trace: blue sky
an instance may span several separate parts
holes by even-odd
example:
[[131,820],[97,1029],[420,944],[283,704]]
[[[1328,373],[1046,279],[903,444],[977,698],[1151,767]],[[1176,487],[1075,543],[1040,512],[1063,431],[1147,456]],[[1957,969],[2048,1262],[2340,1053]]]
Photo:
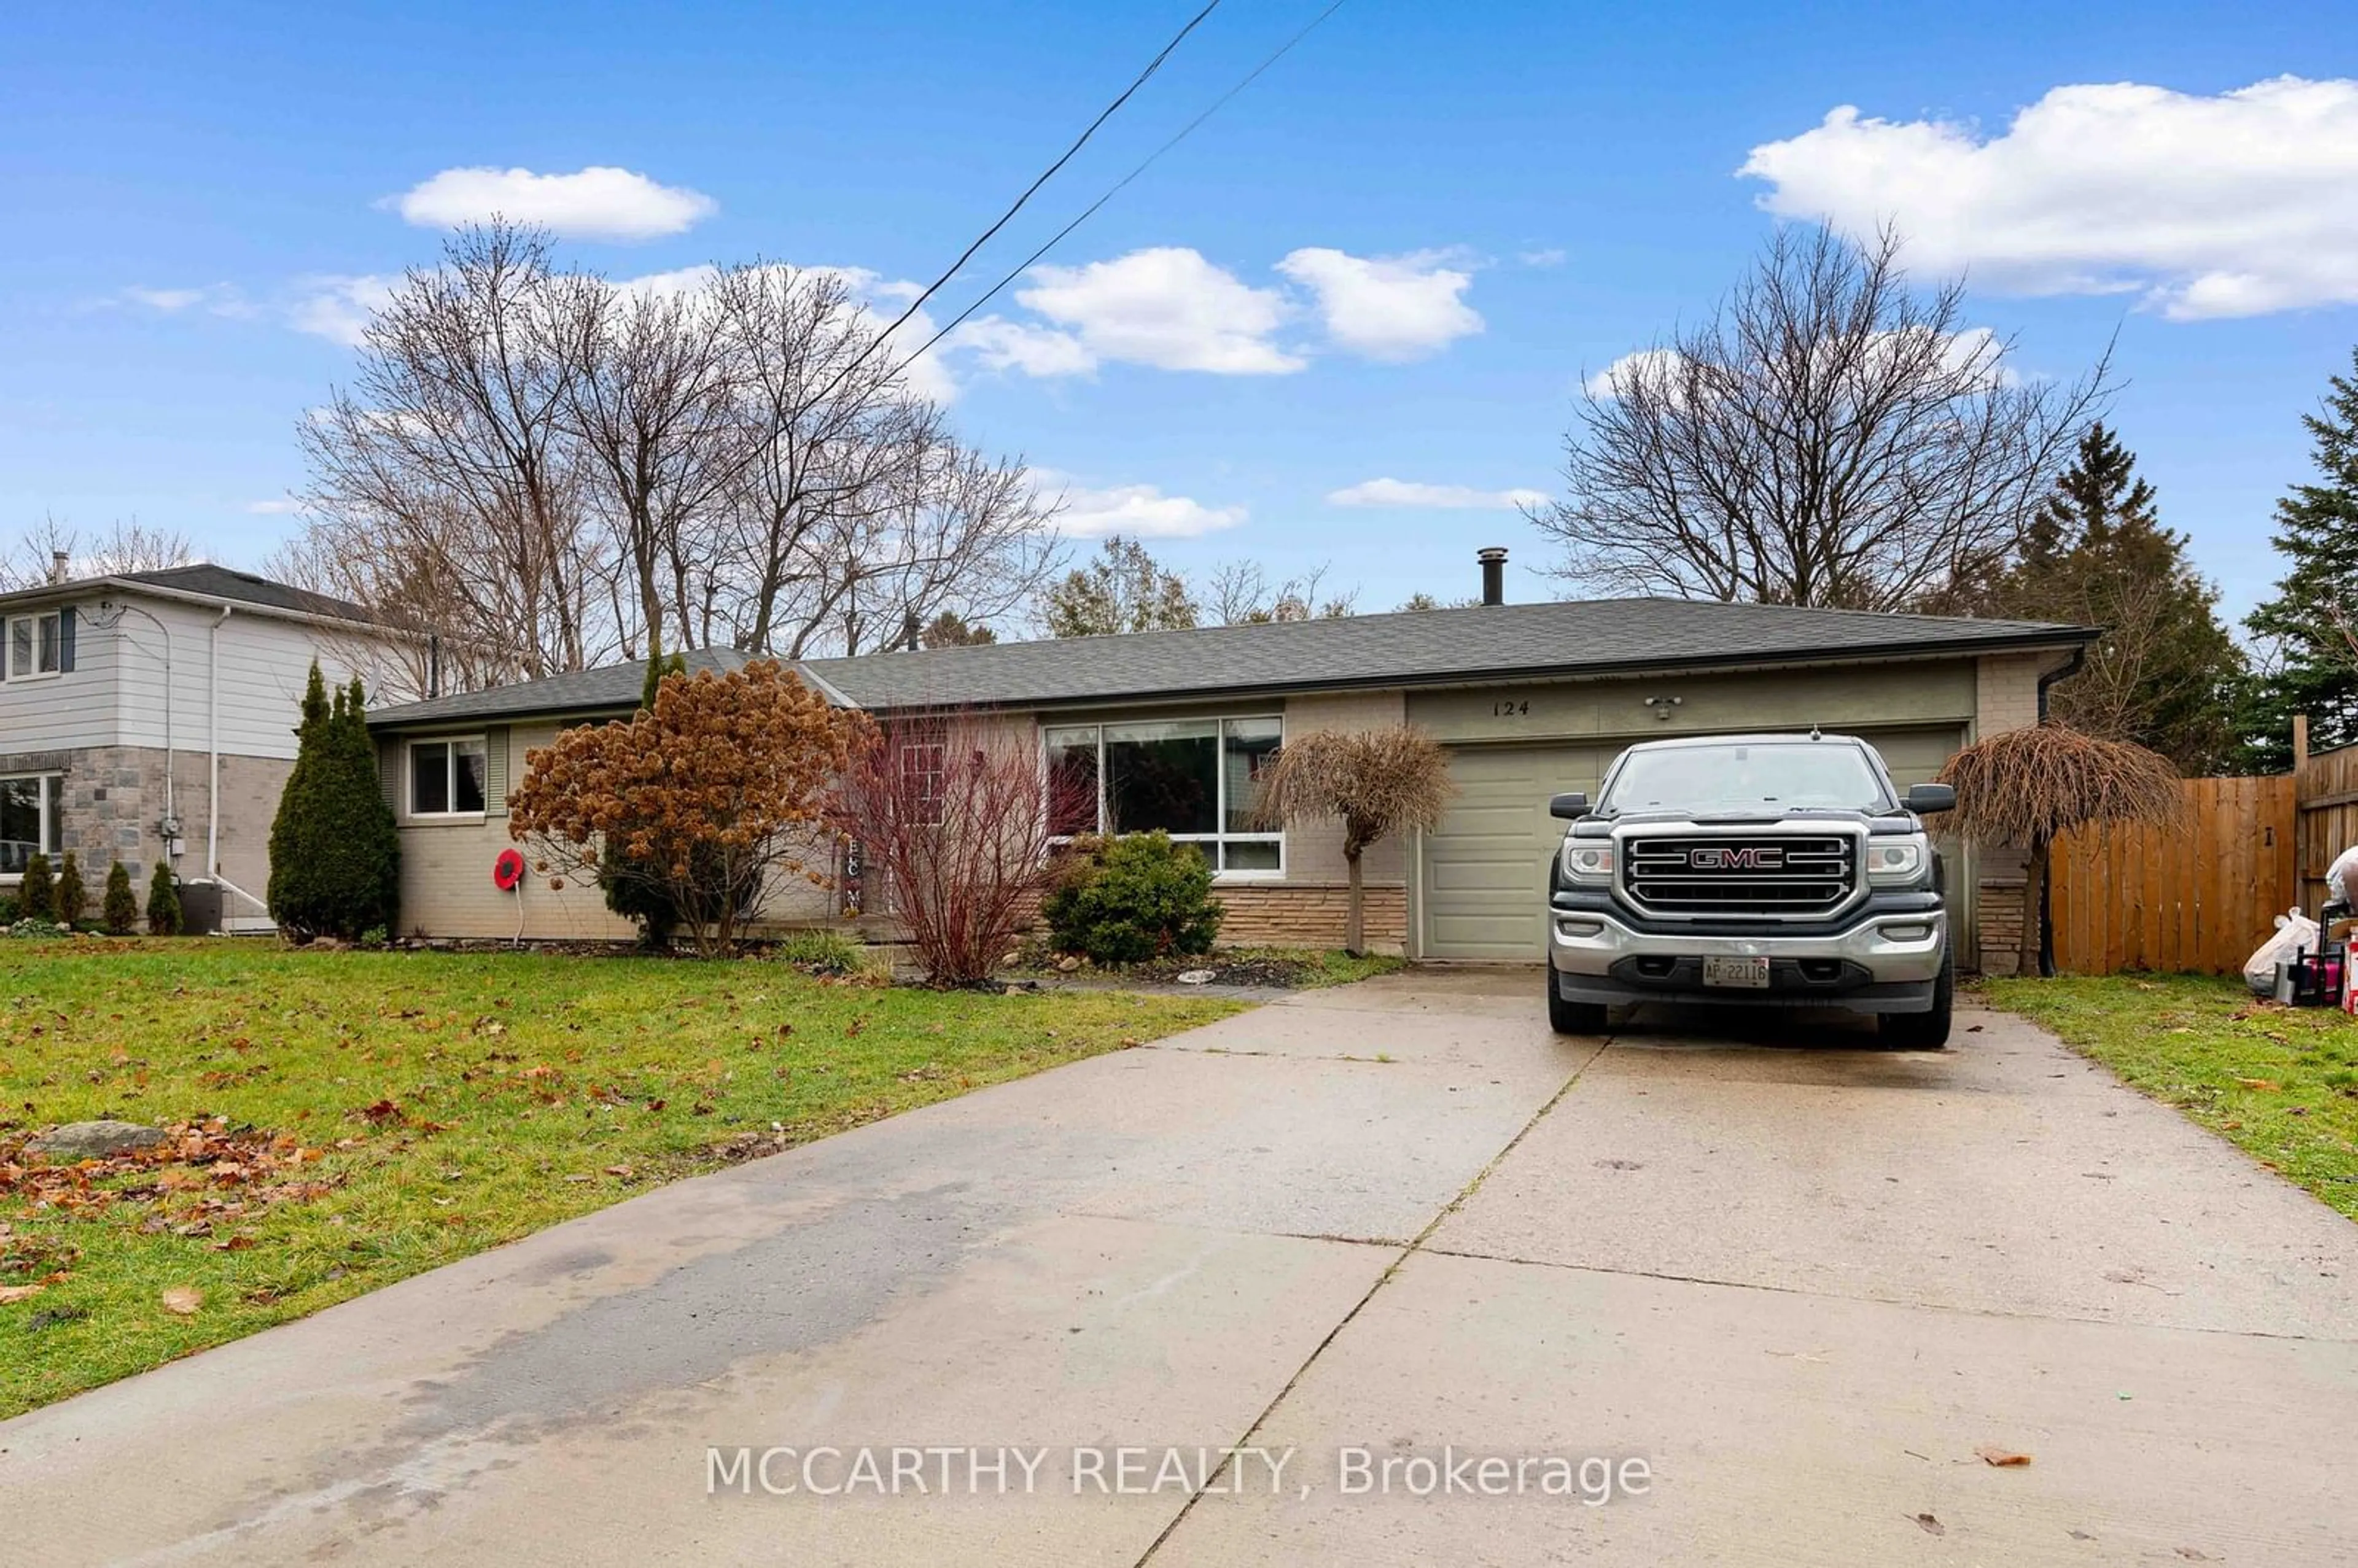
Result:
[[[2234,610],[2266,589],[2271,503],[2308,469],[2299,421],[2358,341],[2358,16],[2346,5],[1440,5],[1355,0],[1069,240],[991,313],[1002,323],[944,362],[965,434],[1064,476],[1080,524],[1149,524],[1159,553],[1193,569],[1249,556],[1281,576],[1325,562],[1368,609],[1472,590],[1476,546],[1506,543],[1521,568],[1544,564],[1545,544],[1499,497],[1551,486],[1580,378],[1711,306],[1779,218],[1896,216],[1920,240],[1919,270],[1968,267],[1974,322],[2021,335],[2021,369],[2070,376],[2118,331],[2116,423]],[[0,33],[0,534],[52,514],[87,527],[124,517],[188,533],[215,559],[255,564],[295,523],[272,506],[302,481],[293,427],[351,368],[350,332],[372,283],[433,258],[458,170],[629,170],[641,183],[607,195],[557,187],[576,229],[669,228],[644,239],[568,238],[567,253],[621,277],[757,257],[871,271],[882,297],[943,267],[1183,21],[1191,5],[506,5],[496,11],[423,1],[402,6],[16,6]],[[1165,69],[938,302],[955,311],[1323,7],[1324,0],[1227,0]],[[1372,492],[1407,504],[1339,504],[1331,497],[1387,478],[1417,488]],[[1869,123],[1820,129],[1844,104]],[[2309,84],[2223,97],[2285,76]],[[1517,598],[1554,591],[1519,575]]]

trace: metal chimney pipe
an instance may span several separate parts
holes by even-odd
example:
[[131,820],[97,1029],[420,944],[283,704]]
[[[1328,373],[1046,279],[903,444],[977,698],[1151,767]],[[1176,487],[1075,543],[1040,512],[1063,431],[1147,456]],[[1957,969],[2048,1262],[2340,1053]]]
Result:
[[1504,546],[1487,546],[1476,551],[1481,571],[1481,603],[1485,606],[1498,606],[1503,604],[1503,572],[1509,551]]
[[921,622],[917,613],[914,611],[904,613],[904,629],[905,647],[907,651],[919,651],[921,647]]
[[70,554],[65,548],[53,548],[49,578],[49,583],[58,584],[69,581],[70,570]]

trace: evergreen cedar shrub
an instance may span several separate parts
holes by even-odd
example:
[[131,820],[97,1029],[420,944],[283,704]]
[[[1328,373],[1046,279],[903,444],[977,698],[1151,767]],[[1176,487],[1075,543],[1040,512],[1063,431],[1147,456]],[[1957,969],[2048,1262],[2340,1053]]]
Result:
[[54,916],[59,923],[69,927],[78,925],[86,913],[88,899],[76,854],[70,849],[65,855],[54,892]]
[[271,870],[266,903],[278,925],[297,942],[326,935],[354,942],[372,928],[395,929],[397,902],[399,843],[395,819],[383,795],[374,745],[365,728],[364,691],[358,678],[330,699],[315,662],[301,705],[297,758],[282,796],[270,839]]
[[46,921],[53,919],[56,906],[55,890],[49,860],[44,853],[36,852],[28,860],[22,876],[18,895],[18,918]]
[[184,919],[175,879],[168,863],[159,860],[154,870],[147,896],[146,916],[149,934],[156,935],[174,935],[179,933]]
[[106,933],[113,935],[126,935],[132,933],[138,920],[139,907],[127,868],[117,859],[112,863],[104,887],[102,907],[102,923]]
[[1060,865],[1055,884],[1043,901],[1042,912],[1058,950],[1080,954],[1099,964],[1121,964],[1208,952],[1216,938],[1225,911],[1214,896],[1211,865],[1195,845],[1176,843],[1160,830],[1109,838],[1090,836],[1075,840]]

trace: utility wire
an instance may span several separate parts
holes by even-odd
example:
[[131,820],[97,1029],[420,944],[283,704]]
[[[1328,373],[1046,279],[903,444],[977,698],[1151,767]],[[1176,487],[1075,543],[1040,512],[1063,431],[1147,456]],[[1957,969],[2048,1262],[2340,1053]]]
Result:
[[1313,31],[1339,10],[1346,0],[1335,0],[1251,70],[1042,244],[894,368],[895,377],[1041,259],[1121,191],[1281,59]]
[[1135,79],[1090,123],[1056,160],[1039,175],[1001,215],[890,323],[834,378],[837,383],[847,377],[911,317],[1018,213],[1031,198],[1074,157],[1101,126],[1136,93],[1195,28],[1210,16],[1222,0],[1208,0],[1146,65]]

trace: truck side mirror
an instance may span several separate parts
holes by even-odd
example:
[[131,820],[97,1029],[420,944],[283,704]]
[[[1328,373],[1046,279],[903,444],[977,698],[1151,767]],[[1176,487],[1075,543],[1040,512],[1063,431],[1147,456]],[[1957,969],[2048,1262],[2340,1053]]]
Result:
[[1571,792],[1553,795],[1549,802],[1550,814],[1552,817],[1568,820],[1581,818],[1588,814],[1589,801],[1585,792]]
[[1920,816],[1946,812],[1953,809],[1956,803],[1955,790],[1952,785],[1941,784],[1920,784],[1909,786],[1903,802],[1908,811]]

